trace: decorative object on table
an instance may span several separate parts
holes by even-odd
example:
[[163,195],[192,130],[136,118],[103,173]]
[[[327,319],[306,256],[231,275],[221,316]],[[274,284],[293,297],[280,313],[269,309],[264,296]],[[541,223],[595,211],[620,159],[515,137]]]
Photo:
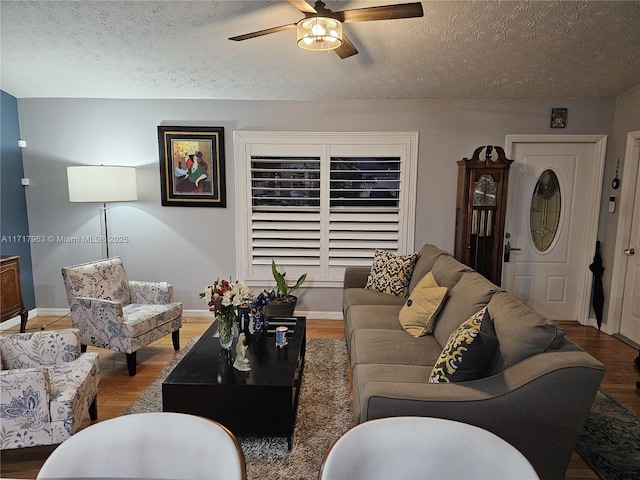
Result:
[[158,141],[159,145],[162,201],[162,206],[191,206],[226,207],[225,159],[224,146],[224,127],[198,127],[158,126]]
[[237,312],[237,328],[240,333],[244,332],[245,334],[250,335],[252,332],[252,328],[250,315],[251,309],[251,304],[246,303],[239,306]]
[[550,128],[565,128],[567,124],[568,108],[552,108],[551,121]]
[[200,298],[204,298],[208,301],[209,310],[214,313],[218,324],[218,332],[220,343],[223,349],[230,349],[237,329],[236,321],[239,307],[244,304],[250,304],[253,300],[253,292],[241,281],[223,280],[217,279],[213,285],[209,285],[199,293]]
[[104,243],[105,249],[103,253],[105,258],[109,258],[109,243],[127,243],[128,237],[124,236],[116,236],[109,233],[107,217],[107,203],[116,202],[126,202],[137,201],[137,190],[136,171],[134,167],[124,166],[90,165],[67,167],[68,191],[70,203],[103,203],[100,212],[102,234],[100,238]]
[[247,372],[251,370],[249,359],[246,356],[247,344],[246,337],[244,333],[240,333],[237,344],[236,349],[236,358],[233,367],[240,371]]
[[293,286],[289,286],[286,279],[286,272],[281,273],[277,269],[276,263],[272,259],[272,273],[276,284],[275,295],[268,304],[267,311],[269,316],[292,317],[297,303],[297,297],[291,294],[297,289],[306,281],[307,273],[302,274]]
[[257,296],[252,304],[251,303],[250,315],[252,319],[252,332],[255,337],[259,337],[266,332],[268,326],[267,307],[269,303],[275,296],[275,290],[268,291],[263,289],[261,293]]
[[277,348],[282,348],[286,346],[288,344],[286,336],[288,329],[286,326],[278,326],[276,329],[276,334],[275,339]]

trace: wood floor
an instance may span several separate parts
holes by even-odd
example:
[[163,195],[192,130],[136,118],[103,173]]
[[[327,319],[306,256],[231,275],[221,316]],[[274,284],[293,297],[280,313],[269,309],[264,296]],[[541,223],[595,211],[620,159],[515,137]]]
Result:
[[[167,336],[149,346],[138,351],[138,374],[132,378],[128,376],[125,354],[89,347],[89,351],[99,351],[101,378],[98,400],[98,421],[120,416],[158,374],[175,354],[171,342],[171,336]],[[570,338],[607,366],[607,370],[601,386],[629,409],[640,416],[640,391],[635,388],[636,381],[640,380],[640,375],[634,368],[634,359],[639,354],[636,350],[618,339],[602,333],[591,327],[584,327],[574,323],[561,323]],[[1,478],[35,478],[43,462],[55,447],[48,446],[1,451]],[[307,337],[324,338],[344,338],[344,330],[341,321],[323,320],[309,320],[307,326]],[[200,336],[212,322],[207,318],[184,318],[180,341],[184,345],[192,336]],[[566,480],[598,478],[578,455],[574,454],[566,476]],[[47,324],[47,331],[71,326],[68,317],[53,323],[57,319],[49,317],[37,317],[28,322],[27,329],[39,330],[42,325]],[[3,333],[14,333],[18,331],[16,327]],[[83,428],[91,423],[87,416]]]

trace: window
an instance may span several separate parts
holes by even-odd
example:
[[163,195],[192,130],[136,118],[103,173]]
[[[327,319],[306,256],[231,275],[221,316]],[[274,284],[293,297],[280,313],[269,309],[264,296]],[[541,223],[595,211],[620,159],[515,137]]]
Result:
[[307,286],[336,286],[342,283],[345,266],[370,266],[376,247],[401,254],[413,251],[417,162],[417,132],[368,133],[235,132],[238,273],[249,285],[260,286],[272,281],[270,261],[275,260],[280,270],[287,272],[287,278],[294,279],[304,272],[308,273]]

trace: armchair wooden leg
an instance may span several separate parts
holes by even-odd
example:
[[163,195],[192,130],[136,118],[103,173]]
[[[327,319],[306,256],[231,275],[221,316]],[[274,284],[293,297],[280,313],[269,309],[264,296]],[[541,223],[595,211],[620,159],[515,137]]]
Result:
[[97,418],[97,393],[89,407],[89,415],[91,419],[91,420],[95,421]]
[[180,331],[179,329],[173,332],[172,333],[172,338],[174,350],[178,351],[180,348],[180,337],[179,335]]
[[129,376],[136,376],[137,358],[136,352],[131,352],[133,353],[127,353],[127,364],[128,366]]

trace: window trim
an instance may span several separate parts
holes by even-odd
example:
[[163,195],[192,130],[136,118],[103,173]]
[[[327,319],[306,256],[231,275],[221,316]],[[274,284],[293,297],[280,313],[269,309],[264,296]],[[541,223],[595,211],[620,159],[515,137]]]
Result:
[[[281,146],[283,155],[293,151],[297,153],[306,146],[321,150],[323,156],[331,156],[333,147],[365,145],[380,147],[380,155],[392,153],[402,158],[402,188],[400,194],[400,225],[398,243],[398,254],[412,253],[414,249],[418,159],[418,132],[285,132],[263,131],[234,131],[234,155],[236,215],[236,265],[238,276],[250,286],[262,286],[273,283],[271,276],[255,275],[251,259],[251,222],[244,219],[251,218],[251,149],[253,145]],[[342,279],[316,278],[309,276],[304,286],[337,287],[342,286]],[[295,277],[297,272],[291,272],[288,276]],[[322,215],[329,215],[328,210]]]

